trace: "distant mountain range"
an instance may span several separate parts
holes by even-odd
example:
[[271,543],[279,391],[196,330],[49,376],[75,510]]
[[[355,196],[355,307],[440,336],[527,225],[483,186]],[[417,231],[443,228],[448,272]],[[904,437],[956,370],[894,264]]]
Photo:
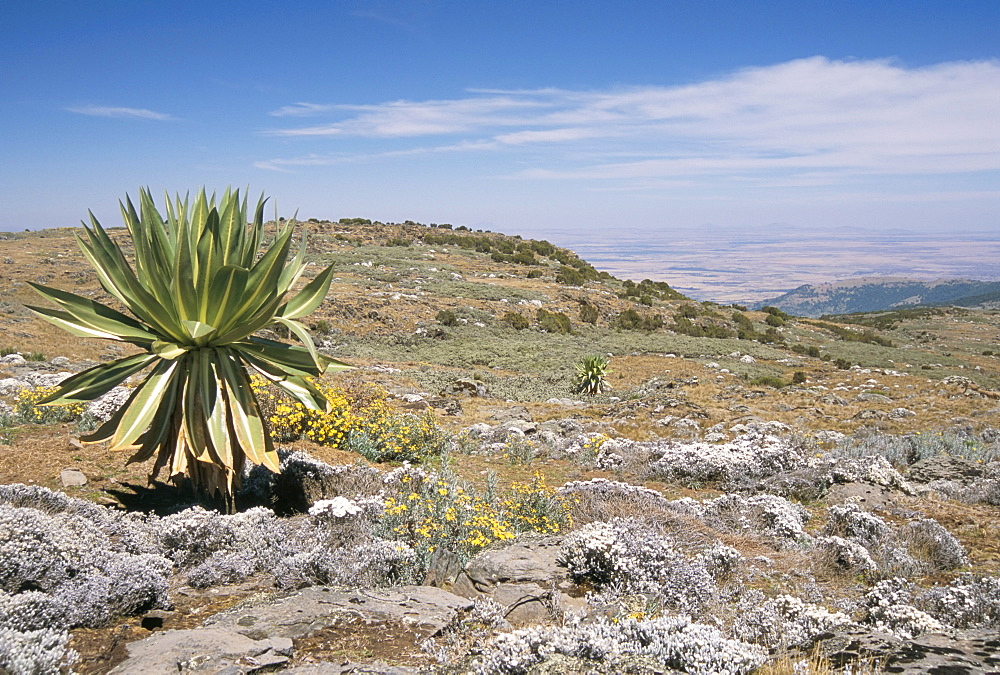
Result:
[[1000,307],[1000,282],[992,282],[958,279],[940,280],[927,282],[902,278],[879,277],[875,278],[859,278],[814,285],[804,285],[777,297],[756,303],[755,307],[773,306],[795,316],[816,317],[826,314],[840,314],[881,311],[913,306]]

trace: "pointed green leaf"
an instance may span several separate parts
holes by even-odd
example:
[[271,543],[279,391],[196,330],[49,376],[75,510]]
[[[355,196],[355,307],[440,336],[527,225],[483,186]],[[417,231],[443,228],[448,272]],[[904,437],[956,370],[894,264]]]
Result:
[[106,393],[129,377],[152,363],[157,357],[152,354],[145,353],[127,357],[96,366],[76,374],[61,382],[56,391],[38,401],[37,405],[58,405],[66,403],[90,401]]
[[40,295],[64,308],[80,324],[125,338],[136,338],[142,340],[154,340],[158,336],[149,331],[148,327],[133,318],[95,301],[64,291],[34,283],[28,282]]
[[215,327],[200,321],[183,321],[182,323],[191,339],[197,340],[213,333],[216,329]]
[[149,425],[160,405],[178,367],[179,361],[160,361],[149,376],[134,392],[124,407],[125,411],[120,423],[111,439],[111,450],[131,447],[135,441]]
[[301,289],[285,306],[279,313],[287,319],[296,319],[306,316],[316,310],[325,298],[332,282],[333,266],[331,265],[321,272]]
[[208,296],[210,300],[210,306],[206,315],[207,324],[218,325],[225,320],[239,303],[246,291],[248,272],[245,268],[231,265],[227,265],[219,269],[212,282]]
[[279,472],[279,462],[270,437],[265,428],[257,402],[242,362],[237,359],[230,350],[225,350],[226,356],[220,359],[220,365],[230,409],[233,435],[250,460],[256,464],[263,465],[275,472]]
[[293,375],[310,376],[319,376],[325,369],[325,363],[319,367],[308,350],[297,346],[256,337],[252,337],[248,340],[233,343],[230,347],[238,351],[241,358],[246,357],[251,357],[264,360]]
[[306,328],[301,323],[282,317],[277,317],[277,322],[289,329],[290,332],[295,335],[306,348],[318,371],[322,372],[325,368],[325,363],[317,351],[311,336]]
[[188,346],[166,341],[159,340],[152,343],[152,348],[156,355],[164,359],[170,360],[174,360],[181,357],[189,351]]

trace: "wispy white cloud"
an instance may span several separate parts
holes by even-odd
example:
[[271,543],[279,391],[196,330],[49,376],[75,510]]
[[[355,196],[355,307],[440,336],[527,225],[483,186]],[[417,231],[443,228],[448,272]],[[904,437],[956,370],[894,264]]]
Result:
[[764,67],[746,68],[721,78],[680,86],[643,86],[600,91],[541,90],[472,90],[464,97],[449,100],[395,101],[372,105],[298,103],[275,111],[275,116],[327,115],[329,121],[309,126],[277,128],[268,133],[326,144],[354,138],[399,144],[397,150],[410,152],[453,151],[510,153],[529,152],[522,160],[529,166],[515,175],[533,179],[644,181],[694,176],[735,178],[751,184],[783,178],[786,185],[832,184],[869,175],[910,175],[1000,171],[1000,61],[948,62],[912,69],[889,60],[839,61],[815,57]]
[[165,121],[177,119],[174,116],[164,113],[142,108],[119,107],[103,106],[79,106],[66,109],[70,112],[91,116],[114,118],[132,118]]
[[270,115],[277,117],[294,116],[313,116],[338,109],[341,106],[333,105],[325,105],[302,102],[297,103],[283,107],[271,112]]

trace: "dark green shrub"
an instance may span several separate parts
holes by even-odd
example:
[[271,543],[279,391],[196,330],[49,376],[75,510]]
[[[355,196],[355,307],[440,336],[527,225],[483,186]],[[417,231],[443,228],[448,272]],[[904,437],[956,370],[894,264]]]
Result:
[[755,386],[767,386],[779,389],[788,386],[788,383],[781,377],[770,375],[764,375],[752,379],[750,383]]
[[619,328],[626,330],[636,330],[641,328],[642,324],[642,318],[636,310],[629,308],[620,313],[617,321]]
[[635,310],[630,308],[623,311],[619,316],[617,322],[619,328],[627,330],[637,330],[654,331],[663,327],[664,323],[662,316],[654,313],[646,316],[641,315]]
[[586,280],[583,274],[575,268],[564,265],[562,265],[557,273],[555,278],[558,283],[575,286],[580,286],[584,284]]
[[536,265],[538,262],[531,250],[519,250],[512,258],[512,262],[524,265]]
[[313,331],[319,334],[329,334],[331,331],[331,325],[327,320],[323,319],[318,319],[310,325]]
[[448,326],[456,326],[459,322],[456,313],[450,309],[445,309],[439,311],[436,315],[436,320],[443,325]]
[[540,278],[544,276],[544,272],[539,269],[532,269],[527,272],[526,277],[530,279],[536,278]]
[[502,321],[511,327],[517,330],[522,330],[528,328],[530,325],[530,321],[520,313],[510,311],[504,314],[502,318]]
[[769,327],[763,335],[763,343],[784,344],[785,340],[784,336],[773,327]]
[[728,339],[735,336],[735,332],[723,326],[716,324],[707,324],[703,329],[704,336],[707,337],[717,339]]
[[546,332],[560,334],[568,334],[572,333],[572,329],[570,319],[564,313],[558,312],[551,312],[540,308],[537,313],[536,318],[541,329]]
[[843,358],[837,358],[834,363],[838,369],[847,370],[851,368],[853,364],[849,361]]
[[794,371],[792,378],[792,384],[804,384],[807,380],[806,374],[802,371]]
[[775,314],[768,314],[765,320],[766,324],[773,327],[780,327],[785,325],[786,321],[781,317]]
[[585,323],[592,324],[596,324],[599,317],[599,312],[596,306],[586,302],[581,305],[580,314],[580,320]]
[[689,304],[685,304],[680,307],[676,315],[677,316],[686,318],[690,319],[695,318],[699,315],[699,311],[697,307],[693,305]]
[[386,247],[408,247],[412,245],[412,240],[405,239],[401,238],[395,238],[389,239],[386,243]]

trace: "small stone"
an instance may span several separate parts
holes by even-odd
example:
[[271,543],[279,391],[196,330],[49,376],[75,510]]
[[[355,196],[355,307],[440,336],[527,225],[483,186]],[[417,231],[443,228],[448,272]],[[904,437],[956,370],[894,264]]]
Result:
[[88,481],[83,472],[78,469],[72,468],[68,468],[60,471],[60,479],[62,487],[77,487],[86,485]]
[[64,356],[58,356],[50,359],[50,364],[57,366],[68,366],[71,362],[69,358]]

